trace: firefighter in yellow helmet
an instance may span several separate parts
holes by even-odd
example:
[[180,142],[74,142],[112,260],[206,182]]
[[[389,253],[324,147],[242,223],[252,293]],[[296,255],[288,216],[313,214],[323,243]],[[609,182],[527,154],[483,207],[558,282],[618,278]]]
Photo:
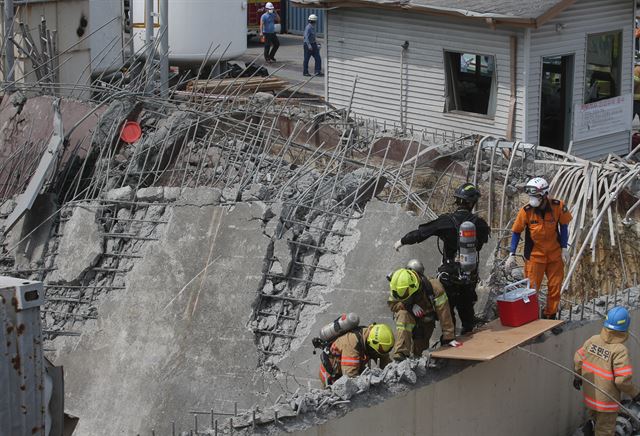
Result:
[[374,323],[368,326],[355,328],[341,335],[325,346],[321,354],[320,379],[324,387],[329,386],[343,375],[350,377],[355,377],[363,372],[371,360],[377,360],[381,369],[389,363],[389,353],[393,347],[395,340],[392,330],[388,325]]
[[393,356],[393,360],[403,360],[412,355],[418,357],[429,347],[429,341],[434,330],[436,320],[440,321],[442,332],[441,344],[456,346],[460,343],[455,341],[455,331],[447,296],[443,286],[437,278],[426,278],[423,274],[424,268],[419,261],[413,260],[407,265],[414,268],[401,268],[395,271],[390,277],[390,295],[388,299],[388,304],[392,312],[396,323],[397,337]]

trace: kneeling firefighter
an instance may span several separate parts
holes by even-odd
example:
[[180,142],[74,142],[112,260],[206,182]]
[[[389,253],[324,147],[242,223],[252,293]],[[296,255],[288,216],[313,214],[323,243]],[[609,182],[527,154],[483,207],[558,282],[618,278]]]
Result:
[[407,268],[399,269],[389,276],[390,286],[390,295],[388,299],[388,304],[392,312],[396,323],[397,339],[393,356],[393,360],[403,360],[410,356],[420,357],[423,351],[429,347],[429,341],[435,327],[435,321],[439,319],[442,332],[441,344],[455,346],[460,345],[455,340],[454,325],[451,314],[447,295],[440,281],[434,278],[428,279],[423,275],[425,267],[416,259],[408,261]]
[[355,313],[344,314],[323,328],[320,333],[320,337],[313,338],[313,346],[322,350],[319,376],[324,388],[329,386],[343,375],[354,377],[362,373],[371,360],[377,360],[379,365],[382,369],[389,361],[389,353],[393,347],[395,340],[392,330],[388,325],[372,323],[368,326],[358,326],[359,318]]
[[585,404],[595,425],[583,429],[588,434],[592,434],[595,429],[595,436],[613,436],[616,432],[616,420],[622,393],[629,395],[636,402],[640,400],[640,389],[632,383],[633,369],[625,343],[629,335],[630,315],[624,307],[618,306],[610,309],[600,334],[592,336],[574,353],[574,371],[594,385],[583,383],[581,378],[575,377],[572,385],[578,390],[582,389]]

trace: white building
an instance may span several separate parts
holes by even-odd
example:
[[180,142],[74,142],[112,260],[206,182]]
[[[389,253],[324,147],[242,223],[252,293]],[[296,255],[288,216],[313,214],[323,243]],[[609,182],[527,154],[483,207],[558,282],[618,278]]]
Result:
[[354,78],[358,76],[352,107],[356,113],[417,128],[438,128],[503,137],[566,150],[573,141],[572,152],[585,158],[595,158],[611,153],[623,154],[629,150],[632,114],[634,2],[630,0],[475,0],[291,0],[298,5],[327,8],[326,45],[327,100],[338,106],[347,106],[351,98]]

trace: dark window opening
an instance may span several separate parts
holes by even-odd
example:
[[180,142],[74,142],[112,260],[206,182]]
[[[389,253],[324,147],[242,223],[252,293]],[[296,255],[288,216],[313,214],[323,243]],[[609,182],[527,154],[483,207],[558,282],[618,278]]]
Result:
[[621,31],[587,35],[587,47],[585,81],[585,90],[584,103],[590,103],[620,95],[621,67],[622,35]]
[[467,53],[445,52],[446,95],[445,112],[461,111],[493,116],[495,112],[495,56]]

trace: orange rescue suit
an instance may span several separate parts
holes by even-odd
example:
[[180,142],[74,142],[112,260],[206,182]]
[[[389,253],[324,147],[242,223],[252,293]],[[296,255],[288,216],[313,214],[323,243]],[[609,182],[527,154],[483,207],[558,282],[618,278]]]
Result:
[[543,278],[546,272],[548,286],[547,305],[544,311],[545,317],[554,317],[559,307],[562,282],[564,275],[564,265],[562,259],[562,249],[559,239],[559,226],[568,224],[572,220],[572,216],[562,201],[548,198],[541,207],[535,208],[529,205],[522,207],[519,211],[512,227],[512,231],[519,234],[525,232],[524,250],[525,264],[524,274],[530,281],[531,286],[536,289],[540,289]]

